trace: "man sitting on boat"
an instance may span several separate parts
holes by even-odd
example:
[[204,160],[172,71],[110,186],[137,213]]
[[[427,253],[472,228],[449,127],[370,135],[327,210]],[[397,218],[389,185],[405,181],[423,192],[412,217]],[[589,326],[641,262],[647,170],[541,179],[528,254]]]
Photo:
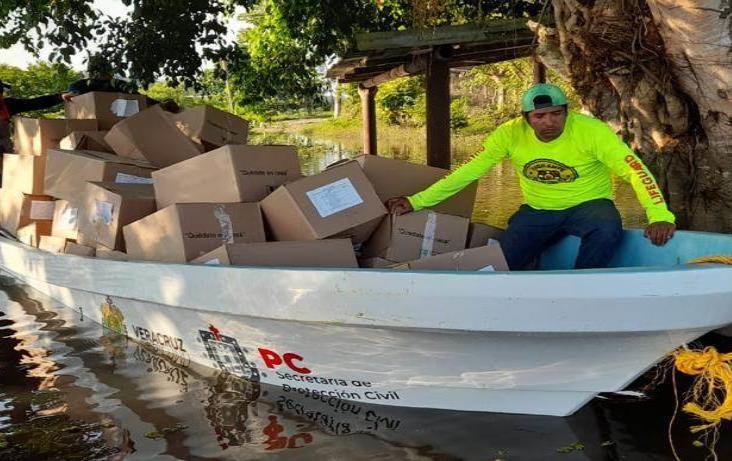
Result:
[[669,210],[656,180],[644,164],[605,122],[567,109],[567,97],[558,86],[547,84],[539,84],[531,87],[522,98],[522,116],[502,124],[485,139],[482,152],[447,176],[423,191],[411,196],[391,199],[386,203],[392,213],[401,214],[433,206],[445,200],[485,174],[507,156],[517,169],[525,202],[510,219],[500,242],[511,270],[522,270],[552,244],[565,235],[575,235],[582,239],[574,268],[602,268],[608,265],[622,237],[621,218],[612,200],[613,196],[611,173],[630,183],[646,212],[649,223],[644,233],[654,245],[663,245],[672,237],[675,230],[675,217]]

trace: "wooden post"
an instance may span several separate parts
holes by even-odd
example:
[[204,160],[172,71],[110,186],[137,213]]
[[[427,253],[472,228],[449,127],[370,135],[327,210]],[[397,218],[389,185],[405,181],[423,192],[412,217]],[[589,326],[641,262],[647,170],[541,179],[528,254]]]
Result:
[[433,166],[449,170],[451,166],[450,133],[450,82],[449,63],[439,48],[433,52],[427,71],[426,80],[426,130],[427,164]]
[[359,92],[362,110],[362,120],[363,146],[365,154],[373,155],[377,155],[376,115],[375,112],[375,95],[378,87],[363,88],[359,85]]

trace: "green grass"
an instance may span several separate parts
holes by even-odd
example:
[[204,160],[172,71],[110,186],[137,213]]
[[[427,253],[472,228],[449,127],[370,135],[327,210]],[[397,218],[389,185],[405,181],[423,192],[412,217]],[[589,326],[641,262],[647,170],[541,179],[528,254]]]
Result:
[[295,120],[306,119],[311,119],[332,117],[332,111],[328,110],[316,110],[309,112],[302,110],[295,111],[282,113],[275,115],[271,118],[271,122],[278,122]]

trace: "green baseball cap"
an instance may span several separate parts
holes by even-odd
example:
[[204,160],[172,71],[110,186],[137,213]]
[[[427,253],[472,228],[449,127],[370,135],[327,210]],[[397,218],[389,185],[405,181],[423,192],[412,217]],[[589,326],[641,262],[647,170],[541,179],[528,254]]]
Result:
[[521,104],[522,112],[527,112],[548,107],[559,106],[568,104],[566,96],[560,88],[551,84],[542,83],[531,86],[523,96]]

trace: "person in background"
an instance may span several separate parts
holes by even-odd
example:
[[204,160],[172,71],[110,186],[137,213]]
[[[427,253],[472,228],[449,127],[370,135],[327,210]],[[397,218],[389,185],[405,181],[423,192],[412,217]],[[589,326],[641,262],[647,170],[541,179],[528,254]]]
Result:
[[[87,72],[88,78],[79,80],[71,84],[67,93],[64,94],[64,100],[69,102],[76,96],[91,92],[111,92],[118,93],[139,94],[138,89],[135,85],[130,82],[121,79],[115,78],[113,68],[110,62],[100,54],[94,54],[89,56],[87,64]],[[170,99],[161,102],[147,96],[146,97],[147,106],[158,105],[164,110],[173,113],[178,113],[180,109],[179,105],[174,101]]]
[[27,112],[47,109],[62,104],[66,94],[62,93],[51,94],[33,98],[4,98],[4,90],[12,88],[0,80],[0,153],[8,153],[13,151],[13,147],[10,136],[11,132],[10,122],[12,117],[17,114]]
[[522,98],[522,116],[502,124],[484,140],[484,149],[471,160],[425,190],[408,197],[397,197],[386,201],[391,213],[401,214],[433,206],[445,200],[485,174],[506,156],[517,169],[524,203],[510,219],[506,230],[500,240],[510,270],[523,270],[552,244],[565,235],[575,235],[582,239],[575,265],[577,269],[607,267],[622,238],[621,218],[613,202],[612,173],[631,184],[638,199],[646,212],[648,223],[644,233],[654,245],[664,245],[675,233],[675,216],[669,211],[659,186],[651,173],[638,157],[603,121],[568,110],[567,97],[559,87],[548,84],[539,84],[531,87]]
[[88,78],[79,80],[72,83],[64,97],[64,101],[70,101],[73,97],[93,91],[126,93],[137,94],[138,92],[136,86],[129,82],[115,78],[112,66],[109,61],[99,54],[94,54],[89,56],[87,64],[87,72]]

